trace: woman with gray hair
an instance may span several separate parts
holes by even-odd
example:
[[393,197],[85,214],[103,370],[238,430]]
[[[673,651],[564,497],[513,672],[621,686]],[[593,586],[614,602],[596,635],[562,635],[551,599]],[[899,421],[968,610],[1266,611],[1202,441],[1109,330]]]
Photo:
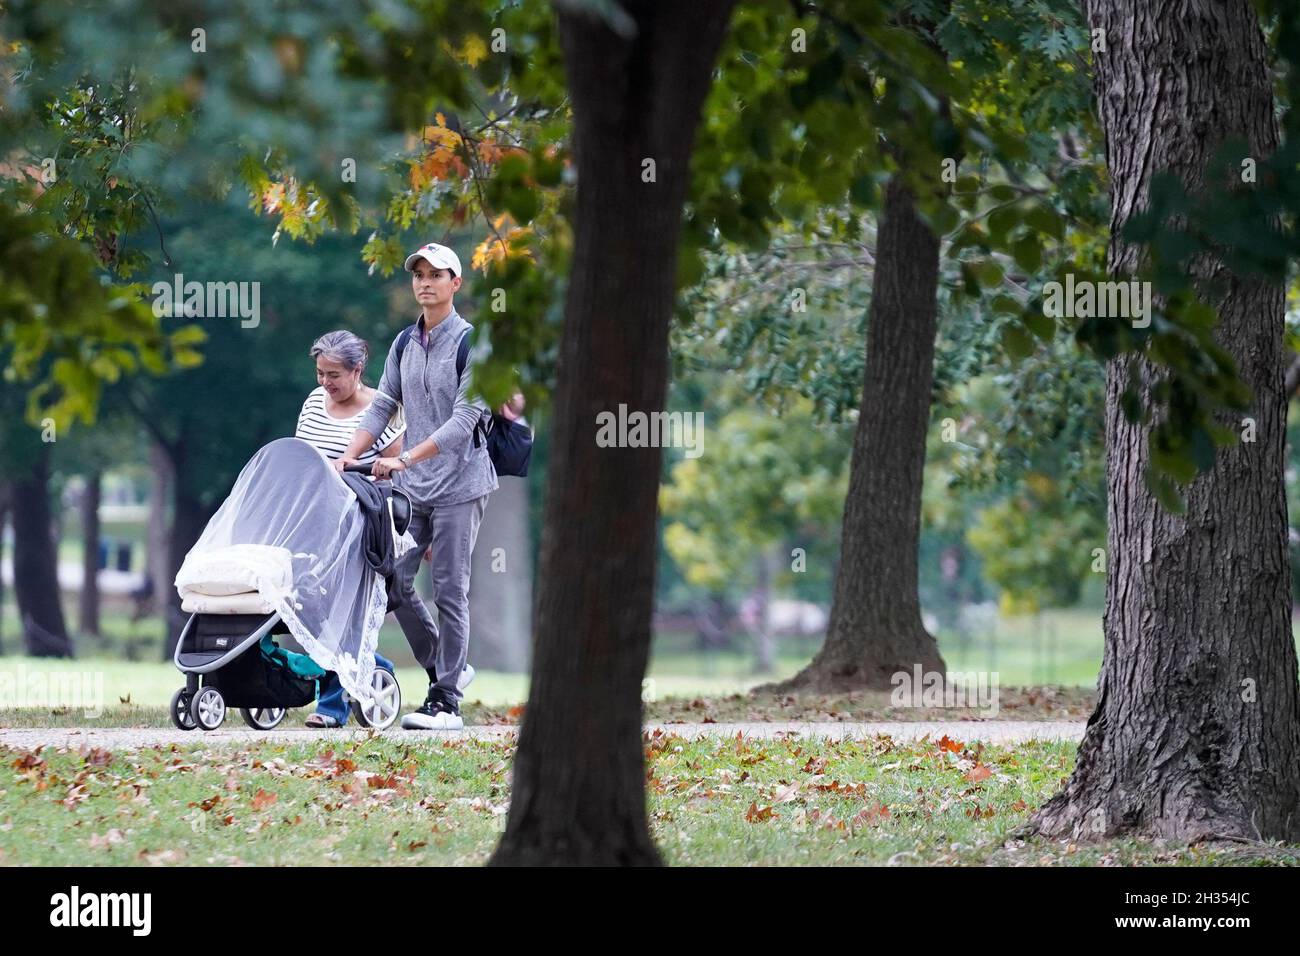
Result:
[[[364,340],[345,329],[326,333],[316,340],[309,353],[315,361],[318,386],[306,399],[299,416],[295,436],[308,442],[330,459],[338,459],[347,448],[364,414],[369,408],[377,392],[360,379],[368,357],[368,347]],[[323,683],[316,712],[307,718],[306,726],[316,728],[342,727],[348,719],[349,709],[343,700],[343,690],[336,676],[330,673]],[[406,424],[400,405],[376,442],[357,459],[362,462],[373,461],[381,455],[393,456],[401,453]],[[376,653],[376,665],[393,672],[393,664]]]
[[[295,436],[307,441],[331,459],[338,459],[346,449],[362,417],[373,401],[377,391],[360,380],[368,357],[368,347],[364,340],[345,329],[324,334],[311,346],[310,355],[315,361],[318,386],[306,399],[299,416]],[[368,462],[382,455],[390,457],[401,453],[406,424],[400,406],[372,447],[357,457],[360,462]]]

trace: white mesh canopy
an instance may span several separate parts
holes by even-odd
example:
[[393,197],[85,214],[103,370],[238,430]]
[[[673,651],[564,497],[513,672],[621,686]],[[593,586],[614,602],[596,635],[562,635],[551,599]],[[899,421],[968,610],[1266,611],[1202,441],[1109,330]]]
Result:
[[[214,567],[228,564],[221,581],[244,580],[282,616],[295,640],[321,666],[336,673],[346,692],[368,703],[378,634],[386,612],[385,581],[367,565],[362,546],[364,519],[353,494],[320,451],[299,438],[282,438],[262,447],[243,468],[232,490],[185,559],[174,583],[182,594],[204,586],[203,576],[212,576]],[[230,575],[227,558],[237,558],[249,550],[222,551],[236,545],[258,545],[285,549],[291,557],[291,574],[288,583],[269,560],[245,562],[242,574]]]

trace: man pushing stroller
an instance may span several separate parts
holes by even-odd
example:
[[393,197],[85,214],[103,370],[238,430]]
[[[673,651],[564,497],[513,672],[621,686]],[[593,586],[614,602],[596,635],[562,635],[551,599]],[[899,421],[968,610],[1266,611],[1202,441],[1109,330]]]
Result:
[[[346,450],[334,464],[339,471],[374,446],[400,404],[406,417],[406,450],[396,457],[379,457],[371,471],[379,479],[404,471],[401,486],[413,503],[409,530],[417,545],[397,563],[404,606],[398,612],[414,655],[429,674],[430,686],[424,703],[400,722],[407,729],[460,729],[461,674],[467,663],[471,555],[490,493],[499,485],[485,442],[475,440],[475,430],[489,413],[485,403],[470,400],[470,368],[461,342],[473,328],[455,311],[453,299],[462,282],[460,261],[451,249],[431,242],[408,257],[404,268],[412,274],[412,290],[422,311],[414,325],[403,330],[390,347],[378,389]],[[438,623],[415,591],[414,582],[425,550],[429,550],[433,598],[438,613]]]

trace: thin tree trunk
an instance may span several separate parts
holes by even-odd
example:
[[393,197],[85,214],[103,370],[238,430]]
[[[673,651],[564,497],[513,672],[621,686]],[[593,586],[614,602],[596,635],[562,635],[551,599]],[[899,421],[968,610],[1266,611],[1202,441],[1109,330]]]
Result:
[[674,299],[680,221],[696,124],[732,5],[729,1],[635,0],[621,6],[636,25],[632,36],[623,36],[589,13],[560,7],[558,20],[574,114],[577,173],[575,246],[561,343],[534,628],[535,640],[531,690],[515,760],[512,803],[506,832],[491,862],[499,864],[657,864],[661,860],[649,833],[645,809],[645,765],[641,739],[641,686],[649,654],[656,551],[659,448],[598,447],[597,415],[626,407],[649,414],[664,409],[668,372],[668,333]]
[[[1068,785],[1036,814],[1032,825],[1043,834],[1100,838],[1127,831],[1175,839],[1300,839],[1300,694],[1291,625],[1284,482],[1283,289],[1252,278],[1233,278],[1215,261],[1195,266],[1198,281],[1215,272],[1229,291],[1219,303],[1218,341],[1232,354],[1253,394],[1256,441],[1221,449],[1214,468],[1187,487],[1185,516],[1165,513],[1144,486],[1149,426],[1128,424],[1120,407],[1127,376],[1118,362],[1108,369],[1106,418],[1110,565],[1104,622],[1105,648],[1097,702]],[[1194,0],[1175,6],[1100,0],[1089,5],[1091,26],[1104,29],[1110,52],[1095,55],[1095,86],[1107,147],[1112,203],[1110,271],[1122,275],[1134,271],[1139,251],[1121,242],[1121,228],[1145,203],[1152,175],[1172,170],[1196,189],[1203,181],[1208,160],[1225,139],[1240,136],[1258,161],[1272,153],[1278,142],[1267,50],[1254,10],[1246,0]],[[1155,369],[1143,365],[1148,396]]]
[[928,225],[917,216],[912,195],[898,174],[888,183],[877,243],[878,251],[868,323],[865,376],[842,527],[842,544],[826,638],[822,648],[807,668],[774,690],[840,691],[864,688],[889,689],[895,672],[911,673],[917,663],[927,672],[947,673],[936,642],[922,624],[918,588],[918,557],[922,484],[933,375],[940,243]]
[[35,446],[28,472],[15,478],[11,483],[14,533],[14,589],[27,655],[41,657],[69,657],[73,655],[73,645],[66,630],[57,571],[57,558],[48,489],[50,449],[46,442]]
[[178,443],[172,454],[173,517],[169,539],[168,564],[164,579],[156,585],[161,589],[160,599],[166,609],[163,659],[171,659],[182,628],[188,616],[181,609],[181,600],[174,586],[174,580],[186,556],[201,534],[214,510],[204,504],[187,490],[190,483],[186,479],[187,457],[184,442]]
[[775,575],[775,553],[772,548],[761,553],[756,560],[758,582],[754,593],[758,606],[755,613],[756,625],[751,635],[754,646],[754,673],[762,675],[771,674],[775,671],[775,639],[773,628],[771,607],[772,599],[772,582]]
[[100,530],[99,508],[101,501],[101,474],[97,471],[85,475],[85,486],[81,503],[81,526],[83,541],[83,578],[79,601],[79,630],[86,635],[99,636],[99,613],[100,599],[98,583],[98,569]]
[[171,460],[166,450],[156,442],[150,444],[150,476],[147,565],[147,573],[152,590],[151,604],[153,612],[165,618],[171,581],[167,577],[170,567],[170,545],[168,520],[168,508],[173,480]]
[[3,642],[3,616],[5,593],[5,585],[2,571],[4,562],[4,545],[6,524],[8,519],[10,498],[10,488],[8,482],[0,481],[0,656],[4,655]]

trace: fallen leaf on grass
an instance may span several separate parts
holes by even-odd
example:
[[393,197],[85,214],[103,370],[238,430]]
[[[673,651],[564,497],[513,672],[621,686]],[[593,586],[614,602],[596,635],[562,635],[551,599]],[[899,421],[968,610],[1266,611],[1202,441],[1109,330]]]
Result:
[[87,751],[85,750],[81,751],[83,756],[83,761],[90,766],[104,767],[112,762],[113,756],[111,752],[102,748],[94,747]]
[[822,792],[828,792],[840,794],[864,794],[866,789],[866,784],[861,782],[852,784],[846,784],[842,783],[837,780],[833,780],[829,783],[822,783],[814,784],[813,788]]
[[92,834],[89,840],[89,844],[92,849],[107,849],[114,845],[122,843],[125,838],[121,830],[116,828],[111,828],[105,835]]
[[39,747],[33,751],[23,751],[18,758],[12,761],[11,765],[14,769],[26,771],[45,767],[46,761],[38,755],[44,747]]
[[960,742],[951,740],[945,733],[938,742],[939,750],[960,754],[965,748],[964,744]]
[[878,826],[882,821],[891,817],[888,807],[882,804],[863,808],[852,818],[851,825],[853,829],[863,826]]
[[273,804],[279,799],[277,794],[268,792],[261,788],[259,788],[252,798],[251,804],[253,811],[260,811]]
[[773,804],[783,804],[794,800],[797,796],[800,786],[800,782],[796,781],[778,790],[773,799]]
[[986,766],[982,764],[977,764],[965,773],[965,779],[970,783],[977,783],[983,780],[987,779],[993,775],[992,771]]
[[772,806],[766,806],[760,809],[753,801],[745,814],[745,818],[746,822],[753,823],[765,822],[775,816]]

